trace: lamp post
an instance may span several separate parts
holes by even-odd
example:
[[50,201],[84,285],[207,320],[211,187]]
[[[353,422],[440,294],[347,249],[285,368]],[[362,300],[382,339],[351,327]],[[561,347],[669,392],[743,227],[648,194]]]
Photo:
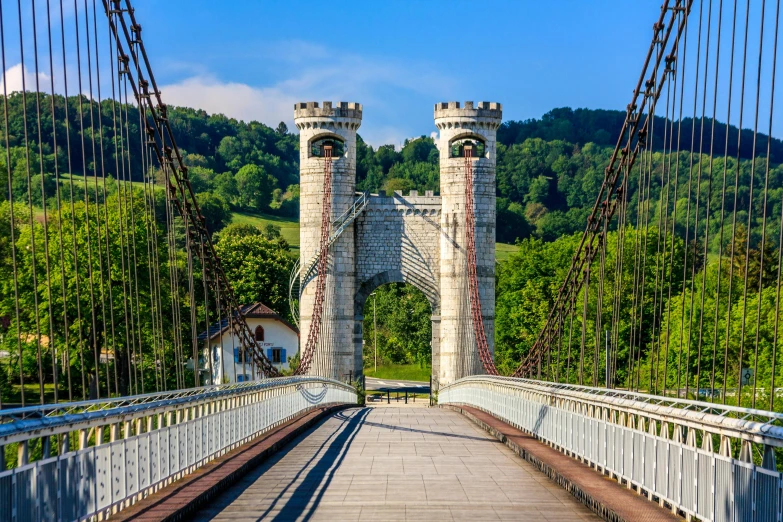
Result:
[[377,334],[376,311],[376,294],[374,291],[371,295],[373,298],[373,321],[374,343],[374,371],[377,376]]

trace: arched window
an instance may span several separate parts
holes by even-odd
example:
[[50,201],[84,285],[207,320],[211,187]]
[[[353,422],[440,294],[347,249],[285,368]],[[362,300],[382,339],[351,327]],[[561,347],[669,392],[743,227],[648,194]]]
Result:
[[459,157],[466,157],[466,149],[470,151],[470,156],[476,158],[480,158],[485,156],[485,143],[479,139],[471,137],[469,138],[460,139],[453,141],[450,145],[450,156],[454,158]]
[[327,148],[331,151],[331,157],[336,159],[344,155],[344,142],[335,138],[330,137],[316,140],[313,141],[311,145],[311,156],[316,157],[325,157]]
[[259,325],[259,326],[256,327],[255,332],[255,337],[256,341],[264,342],[264,331],[263,327]]

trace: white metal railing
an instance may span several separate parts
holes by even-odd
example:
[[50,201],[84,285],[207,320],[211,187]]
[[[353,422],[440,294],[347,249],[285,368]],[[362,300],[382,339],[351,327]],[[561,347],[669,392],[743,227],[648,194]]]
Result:
[[0,521],[22,522],[43,520],[66,521],[94,518],[103,519],[269,430],[314,407],[329,404],[355,404],[358,396],[352,387],[337,381],[312,377],[291,377],[126,398],[0,411],[0,455],[5,455],[4,446],[16,449],[16,462],[10,470],[0,459]]
[[[304,288],[318,275],[317,266],[321,253],[320,248],[303,267],[300,258],[297,258],[291,271],[289,279],[289,300],[292,316],[296,325],[299,326],[299,312],[298,305]],[[332,245],[342,234],[347,228],[365,209],[369,200],[367,192],[357,192],[357,197],[351,206],[331,223],[327,247]]]
[[781,521],[783,517],[783,475],[776,469],[775,449],[783,447],[783,414],[613,390],[503,377],[475,376],[461,379],[439,389],[438,404],[471,405],[492,414],[568,455],[578,458],[689,518],[723,522]]

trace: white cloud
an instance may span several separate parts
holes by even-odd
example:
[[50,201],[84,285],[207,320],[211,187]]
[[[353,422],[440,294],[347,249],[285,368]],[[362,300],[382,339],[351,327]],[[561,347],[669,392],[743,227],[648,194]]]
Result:
[[[454,83],[452,79],[434,72],[431,66],[416,64],[398,64],[386,59],[374,60],[352,54],[332,52],[322,46],[300,41],[274,43],[269,46],[269,55],[257,58],[280,62],[292,71],[289,77],[270,85],[256,86],[234,81],[222,81],[210,73],[195,73],[182,81],[161,87],[163,99],[169,104],[200,108],[212,113],[222,113],[230,117],[245,120],[257,120],[273,127],[282,120],[293,129],[293,106],[297,101],[358,101],[371,108],[376,120],[365,121],[360,132],[365,140],[374,146],[391,143],[399,146],[412,132],[404,123],[395,121],[400,118],[400,112],[387,94],[391,92],[425,94],[437,99],[445,87]],[[381,117],[387,122],[386,126],[375,124]]]
[[227,116],[248,121],[255,120],[274,126],[281,120],[291,124],[294,104],[299,101],[297,97],[284,92],[279,88],[256,88],[243,83],[229,82],[221,82],[210,76],[195,76],[178,83],[161,87],[163,98],[168,104],[198,108],[211,113],[221,113]]
[[[0,93],[5,92],[9,93],[14,92],[21,92],[24,88],[28,91],[36,91],[36,75],[25,66],[24,71],[21,62],[6,70],[2,78],[0,78]],[[42,92],[51,92],[50,80],[50,76],[42,72],[38,72],[38,77],[39,87]]]

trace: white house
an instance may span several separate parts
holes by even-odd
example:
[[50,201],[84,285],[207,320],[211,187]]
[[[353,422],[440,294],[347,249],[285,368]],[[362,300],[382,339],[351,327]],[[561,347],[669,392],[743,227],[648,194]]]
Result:
[[[224,318],[220,324],[216,323],[210,326],[209,332],[202,332],[199,336],[199,341],[204,343],[204,351],[200,365],[205,376],[212,375],[211,383],[228,383],[241,382],[253,379],[253,367],[249,356],[244,359],[239,340],[230,329],[228,318]],[[299,330],[263,303],[242,306],[242,311],[257,342],[262,348],[267,356],[278,369],[289,369],[288,359],[296,355],[299,344]],[[211,368],[206,358],[207,353],[211,358]],[[205,377],[203,381],[211,381]]]

